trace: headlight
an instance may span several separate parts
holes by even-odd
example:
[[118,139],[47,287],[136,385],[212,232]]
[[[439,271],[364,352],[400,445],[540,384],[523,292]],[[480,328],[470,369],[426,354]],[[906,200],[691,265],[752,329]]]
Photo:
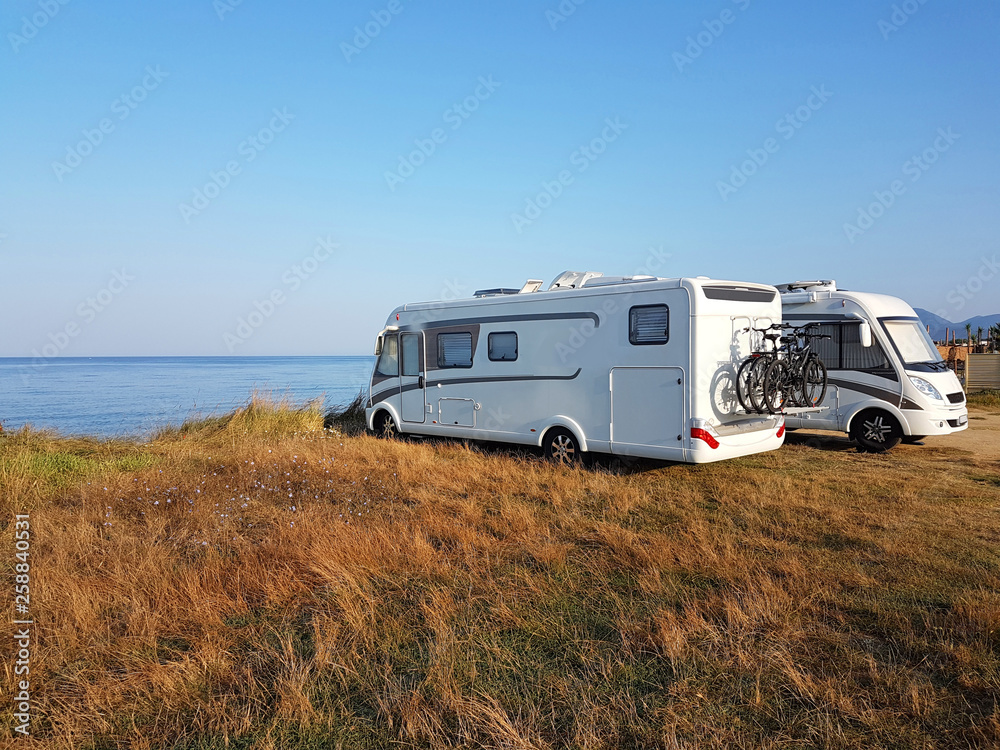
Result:
[[911,383],[922,393],[930,398],[938,400],[943,400],[941,395],[937,389],[929,382],[921,378],[913,376],[909,376]]

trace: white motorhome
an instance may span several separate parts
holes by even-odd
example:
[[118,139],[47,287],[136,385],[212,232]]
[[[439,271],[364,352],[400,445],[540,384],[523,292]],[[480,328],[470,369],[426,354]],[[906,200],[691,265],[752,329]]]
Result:
[[968,428],[968,417],[964,392],[956,375],[947,367],[914,310],[901,299],[885,295],[838,290],[833,280],[803,281],[779,285],[784,321],[798,325],[811,322],[819,324],[815,331],[832,338],[813,340],[813,347],[827,367],[829,386],[819,411],[786,416],[789,429],[808,428],[848,432],[863,450],[878,452],[889,450],[901,441],[916,442],[926,436],[947,434]]
[[595,272],[565,272],[543,291],[541,281],[530,280],[521,289],[486,289],[465,300],[404,305],[393,310],[378,338],[366,414],[368,428],[380,434],[404,433],[534,445],[556,460],[572,462],[587,451],[688,462],[708,462],[779,448],[784,436],[784,415],[748,415],[739,411],[734,388],[736,368],[749,351],[750,338],[742,329],[781,321],[778,291],[772,286],[703,278],[607,277]]

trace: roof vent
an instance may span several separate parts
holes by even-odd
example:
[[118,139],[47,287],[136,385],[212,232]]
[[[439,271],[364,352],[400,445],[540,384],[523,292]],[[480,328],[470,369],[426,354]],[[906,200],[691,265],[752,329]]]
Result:
[[532,293],[537,291],[541,288],[543,284],[543,280],[539,280],[529,279],[520,290],[519,293]]
[[837,291],[836,282],[833,280],[813,280],[811,281],[798,281],[785,284],[776,285],[776,288],[782,293],[788,293],[800,291]]
[[603,272],[580,272],[566,271],[555,278],[548,288],[549,290],[564,289],[574,289],[579,288],[585,284],[587,280],[603,276]]

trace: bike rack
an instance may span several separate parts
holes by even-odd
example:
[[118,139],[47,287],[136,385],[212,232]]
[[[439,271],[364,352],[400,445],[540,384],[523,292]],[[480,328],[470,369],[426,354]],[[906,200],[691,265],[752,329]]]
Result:
[[827,411],[831,408],[827,406],[820,406],[818,407],[789,407],[773,414],[766,412],[752,412],[740,411],[728,414],[727,418],[737,420],[743,420],[755,418],[764,418],[768,417],[796,415],[807,413],[815,413]]
[[790,407],[786,409],[782,409],[781,414],[790,415],[796,415],[806,413],[816,413],[829,410],[830,407],[824,406],[817,407]]

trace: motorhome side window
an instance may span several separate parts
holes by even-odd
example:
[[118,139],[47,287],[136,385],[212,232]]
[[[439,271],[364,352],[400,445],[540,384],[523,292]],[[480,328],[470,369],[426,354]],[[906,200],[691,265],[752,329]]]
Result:
[[665,344],[668,340],[668,324],[669,320],[668,307],[664,305],[649,305],[632,307],[629,314],[629,342],[634,345]]
[[816,333],[829,335],[831,339],[813,339],[812,347],[828,369],[873,370],[890,369],[891,366],[883,350],[877,341],[873,341],[871,347],[862,346],[860,336],[860,323],[847,323],[843,324],[824,324],[817,327]]
[[398,338],[394,335],[387,335],[384,339],[381,352],[376,367],[376,373],[382,376],[393,377],[398,376]]
[[515,361],[518,355],[517,348],[517,336],[516,332],[495,332],[488,335],[488,356],[491,361]]
[[442,333],[437,335],[438,351],[438,367],[443,368],[472,368],[472,334],[467,333]]

